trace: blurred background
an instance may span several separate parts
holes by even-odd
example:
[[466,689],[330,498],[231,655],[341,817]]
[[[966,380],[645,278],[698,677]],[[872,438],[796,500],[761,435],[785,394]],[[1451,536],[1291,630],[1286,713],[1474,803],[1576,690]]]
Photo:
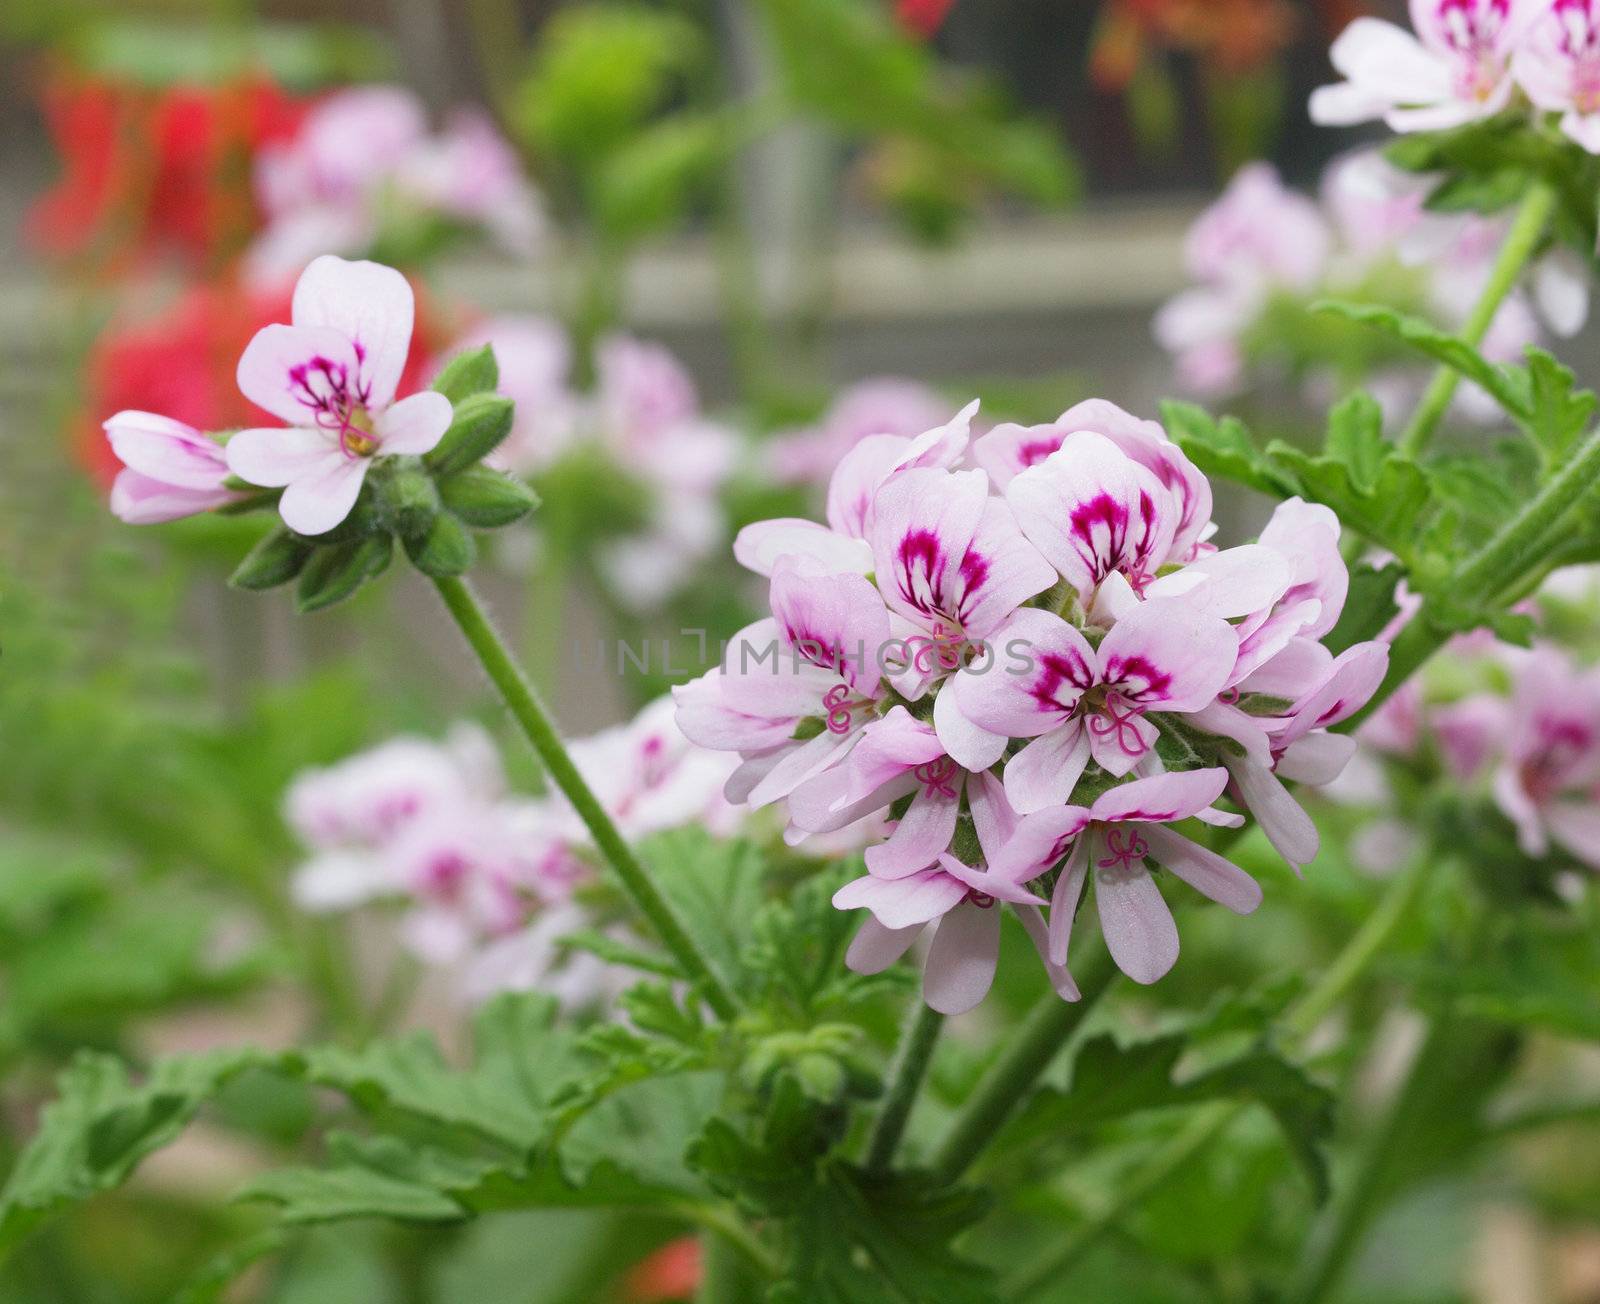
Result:
[[[132,530],[105,511],[116,471],[98,424],[117,409],[148,408],[217,432],[255,420],[232,383],[238,353],[260,325],[285,319],[294,276],[317,253],[379,258],[407,272],[420,304],[407,385],[424,384],[458,350],[491,341],[520,419],[501,461],[543,495],[535,522],[486,539],[478,579],[569,732],[587,734],[628,719],[762,609],[763,591],[728,555],[737,527],[764,516],[821,514],[829,471],[861,434],[928,430],[980,395],[984,421],[1045,422],[1091,394],[1149,416],[1169,396],[1215,399],[1287,439],[1307,438],[1334,390],[1391,361],[1306,324],[1315,279],[1285,275],[1220,372],[1152,328],[1156,313],[1198,277],[1187,231],[1243,164],[1262,159],[1307,196],[1359,134],[1313,130],[1303,110],[1334,35],[1359,12],[1404,16],[1390,0],[0,0],[0,1162],[31,1132],[56,1072],[85,1046],[133,1057],[249,1041],[272,1045],[426,1025],[454,1048],[464,1039],[460,994],[397,956],[393,929],[308,915],[289,890],[306,848],[282,810],[293,779],[405,732],[437,739],[464,716],[500,728],[424,584],[402,567],[331,613],[297,616],[289,596],[230,591],[224,581],[267,526],[262,517],[210,517]],[[544,1304],[683,1299],[694,1278],[672,1227],[576,1211],[509,1216],[430,1238],[378,1226],[307,1236],[226,1299]],[[161,1301],[252,1226],[224,1197],[268,1155],[292,1154],[316,1105],[304,1090],[246,1077],[191,1137],[147,1163],[134,1187],[39,1235],[0,1274],[4,1304]],[[1535,1215],[1479,1172],[1425,1186],[1380,1225],[1349,1300],[1600,1300],[1591,1149],[1519,1158],[1549,1203]],[[1370,895],[1334,874],[1283,915],[1258,969],[1288,971],[1360,917]],[[1296,1229],[1270,1223],[1284,1167],[1256,1139],[1249,1175],[1229,1174],[1228,1255],[1294,1255]],[[1128,1261],[1096,1266],[1109,1299],[1223,1299],[1180,1209],[1157,1212],[1175,1268],[1124,1295]],[[1392,1082],[1408,1029],[1384,1027],[1359,1070],[1367,1099]],[[1237,490],[1218,500],[1226,540],[1251,535],[1265,505]],[[1367,278],[1379,300],[1424,301],[1415,273],[1384,262]],[[1304,254],[1338,224],[1330,210],[1301,237],[1293,199],[1277,235]],[[1551,1080],[1593,1082],[1565,1044],[1545,1056]],[[500,747],[512,790],[540,782],[520,747]],[[1224,930],[1198,940],[1223,969],[1247,967]],[[1334,376],[1305,366],[1305,355],[1349,354]]]

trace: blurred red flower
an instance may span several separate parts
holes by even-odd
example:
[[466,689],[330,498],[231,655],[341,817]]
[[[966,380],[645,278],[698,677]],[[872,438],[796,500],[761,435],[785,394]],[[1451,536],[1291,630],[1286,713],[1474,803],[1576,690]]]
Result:
[[956,0],[896,0],[896,16],[903,26],[920,39],[930,39],[938,33]]
[[60,180],[36,201],[26,220],[26,233],[33,247],[52,257],[89,260],[97,271],[116,272],[157,251],[177,251],[203,267],[239,251],[259,222],[251,188],[250,163],[261,145],[293,135],[307,106],[258,74],[217,86],[142,87],[59,68],[48,77],[41,97],[45,119],[63,166]]
[[[100,335],[86,362],[87,411],[75,435],[77,459],[107,488],[121,466],[107,445],[100,423],[123,409],[145,410],[171,417],[207,432],[280,423],[244,399],[235,380],[238,361],[249,341],[262,326],[290,320],[290,290],[261,294],[225,280],[194,285],[156,318],[133,324],[113,324]],[[446,340],[419,290],[415,330],[400,393],[419,388],[429,362]]]
[[701,1283],[701,1257],[699,1240],[694,1237],[685,1237],[666,1244],[637,1264],[628,1274],[623,1283],[623,1299],[630,1304],[661,1304],[692,1299]]

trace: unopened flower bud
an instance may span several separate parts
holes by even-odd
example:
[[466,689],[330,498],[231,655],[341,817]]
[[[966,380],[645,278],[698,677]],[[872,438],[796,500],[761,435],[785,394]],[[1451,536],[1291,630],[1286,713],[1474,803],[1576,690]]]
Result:
[[318,548],[301,573],[296,598],[297,609],[303,614],[324,609],[351,597],[366,580],[382,573],[391,561],[393,541],[388,535],[372,535],[365,538]]
[[244,558],[229,579],[231,587],[253,591],[262,591],[282,585],[300,574],[312,556],[315,547],[283,526],[278,526],[261,539]]
[[539,500],[534,491],[517,479],[488,467],[480,465],[468,468],[442,481],[437,488],[444,506],[469,526],[481,529],[499,528],[517,521],[538,506]]
[[455,405],[454,419],[437,446],[423,459],[429,470],[439,476],[449,476],[480,461],[502,443],[512,430],[515,404],[499,394],[473,394]]
[[476,544],[462,523],[449,514],[440,514],[434,520],[425,537],[404,540],[408,555],[417,569],[435,579],[459,575],[469,569],[476,557]]

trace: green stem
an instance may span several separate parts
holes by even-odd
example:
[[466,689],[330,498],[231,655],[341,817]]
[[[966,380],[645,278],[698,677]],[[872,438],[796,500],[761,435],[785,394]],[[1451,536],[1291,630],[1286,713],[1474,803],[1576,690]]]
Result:
[[[1008,1297],[1019,1304],[1053,1285],[1091,1250],[1105,1233],[1227,1130],[1250,1107],[1244,1102],[1214,1102],[1198,1108],[1189,1123],[1125,1180],[1114,1203],[1089,1220],[1043,1261],[1020,1275]],[[1364,973],[1409,914],[1431,872],[1434,857],[1426,851],[1410,868],[1390,884],[1379,904],[1309,990],[1284,1013],[1283,1026],[1291,1041],[1301,1042],[1341,1000]]]
[[552,779],[585,824],[602,856],[617,874],[623,888],[718,1016],[726,1021],[734,1017],[738,1005],[729,989],[711,968],[672,907],[577,770],[542,702],[514,660],[470,586],[461,578],[439,578],[434,581],[444,603]]
[[1082,1000],[1068,1004],[1053,992],[1043,995],[1018,1029],[1010,1036],[1005,1050],[979,1082],[938,1149],[932,1166],[937,1179],[945,1184],[957,1181],[988,1145],[1082,1021],[1110,985],[1114,971],[1104,956],[1082,983]]
[[890,1071],[889,1085],[873,1126],[867,1150],[866,1167],[872,1172],[888,1168],[903,1133],[915,1100],[923,1084],[945,1017],[930,1008],[915,994]]
[[[1600,477],[1600,429],[1590,434],[1566,464],[1478,553],[1464,562],[1444,588],[1454,597],[1467,602],[1489,601],[1499,594],[1517,591],[1526,577],[1538,573],[1548,556],[1559,550],[1564,541],[1559,523]],[[1448,640],[1449,634],[1435,627],[1426,603],[1395,640],[1385,680],[1373,698],[1358,712],[1334,728],[1340,732],[1353,732]]]
[[730,1240],[715,1231],[707,1231],[701,1234],[702,1264],[701,1282],[695,1297],[699,1304],[741,1304],[762,1293],[758,1290],[752,1291],[753,1284],[746,1255]]
[[[1459,334],[1459,339],[1476,348],[1485,337],[1495,317],[1542,240],[1558,199],[1555,189],[1540,181],[1527,193],[1491,271],[1489,279]],[[1461,375],[1450,367],[1440,367],[1400,441],[1401,451],[1412,458],[1424,451],[1434,435],[1460,385]]]

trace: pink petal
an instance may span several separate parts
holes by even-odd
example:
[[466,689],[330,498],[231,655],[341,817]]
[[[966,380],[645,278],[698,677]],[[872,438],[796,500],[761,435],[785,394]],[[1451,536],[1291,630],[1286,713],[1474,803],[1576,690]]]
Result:
[[1220,767],[1162,774],[1134,780],[1110,789],[1093,803],[1090,813],[1096,822],[1135,822],[1166,823],[1194,816],[1218,798],[1227,785],[1228,772]]
[[1116,687],[1124,697],[1147,708],[1162,711],[1186,712],[1203,708],[1222,690],[1235,666],[1238,648],[1237,634],[1225,620],[1195,608],[1181,599],[1153,599],[1117,622],[1098,648],[1103,681]]
[[1060,806],[1021,817],[1010,837],[988,857],[990,876],[1020,883],[1030,882],[1045,872],[1061,859],[1074,839],[1089,825],[1089,811],[1079,806]]
[[963,900],[968,892],[966,886],[940,870],[928,870],[908,878],[889,880],[869,875],[856,879],[838,890],[831,901],[838,909],[867,908],[885,928],[898,930],[920,925],[943,915]]
[[900,435],[878,434],[864,437],[841,459],[830,480],[826,506],[826,520],[833,531],[846,537],[870,540],[876,517],[875,498],[878,490],[904,456],[912,441]]
[[1066,435],[1074,429],[1057,423],[1027,427],[1009,423],[1001,423],[977,440],[972,447],[972,460],[989,474],[994,485],[1002,491],[1021,472],[1042,461],[1059,448]]
[[928,785],[918,792],[886,843],[867,848],[864,858],[869,872],[882,878],[902,879],[932,866],[949,846],[955,834],[960,807],[961,784],[957,781],[951,783],[945,792]]
[[1029,743],[1007,761],[1003,775],[1007,798],[1020,815],[1039,812],[1068,802],[1090,758],[1090,741],[1081,721],[1073,721]]
[[137,411],[121,411],[105,421],[103,427],[113,451],[125,466],[150,478],[178,488],[217,491],[228,472],[222,446],[188,425],[156,414]]
[[848,947],[845,958],[847,967],[854,972],[868,975],[883,972],[899,960],[923,930],[924,925],[919,924],[901,929],[888,929],[870,915],[863,923]]
[[1600,808],[1592,802],[1562,800],[1552,803],[1544,810],[1544,821],[1552,839],[1572,855],[1591,868],[1600,870]]
[[1267,609],[1286,591],[1294,575],[1286,558],[1272,549],[1258,544],[1224,550],[1197,559],[1171,575],[1163,576],[1145,589],[1146,599],[1177,595],[1198,609],[1223,618],[1243,617]]
[[1275,848],[1297,871],[1316,858],[1320,847],[1320,840],[1314,823],[1276,776],[1269,770],[1246,759],[1224,756],[1224,763],[1238,786],[1241,799]]
[[1150,858],[1214,901],[1239,914],[1249,914],[1258,907],[1262,899],[1262,889],[1252,877],[1221,856],[1162,826],[1148,825],[1137,830],[1150,847]]
[[263,328],[250,340],[237,366],[237,384],[247,399],[290,425],[310,426],[318,416],[315,399],[329,390],[324,374],[330,370],[355,382],[362,364],[350,340],[336,330],[321,326],[272,324]]
[[999,952],[999,911],[996,907],[981,908],[968,902],[952,910],[941,920],[929,950],[924,969],[924,998],[929,1007],[940,1013],[952,1015],[966,1012],[980,1004],[992,985]]
[[1003,758],[1009,739],[1007,735],[986,730],[973,723],[961,708],[958,698],[948,680],[940,689],[934,705],[934,724],[937,736],[946,753],[965,769],[976,773],[988,770]]
[[1044,899],[1029,891],[1016,882],[1004,877],[976,870],[965,865],[947,852],[939,857],[939,864],[944,871],[965,884],[973,892],[1012,904],[1044,905]]
[[113,515],[126,524],[137,525],[159,524],[206,512],[233,500],[235,495],[225,490],[202,490],[178,487],[150,478],[130,469],[125,469],[115,478],[108,505]]
[[1171,970],[1179,955],[1179,938],[1173,917],[1151,875],[1143,869],[1096,870],[1095,897],[1103,936],[1118,968],[1136,982],[1145,985],[1153,984]]
[[279,504],[280,513],[287,526],[301,534],[311,536],[322,534],[338,525],[348,516],[355,503],[371,461],[366,458],[349,458],[334,448],[323,463],[307,474],[297,477],[284,491]]
[[1060,617],[1038,608],[1018,610],[991,638],[993,656],[981,668],[957,673],[951,688],[964,716],[985,730],[1012,737],[1032,738],[1056,729],[1072,717],[1084,692],[1098,682],[1099,657],[1083,635]]
[[752,808],[758,808],[792,793],[799,785],[837,761],[857,741],[853,735],[840,736],[825,732],[785,752],[747,795],[746,800]]
[[453,409],[448,397],[433,391],[421,391],[393,404],[379,413],[374,421],[374,429],[381,442],[381,452],[387,455],[419,455],[433,451],[453,421]]
[[368,261],[347,261],[331,254],[315,259],[300,276],[293,295],[292,316],[295,325],[327,328],[351,343],[360,357],[360,373],[367,388],[367,407],[380,410],[392,402],[407,360],[413,328],[414,295],[405,277],[392,268]]
[[1317,786],[1331,783],[1338,778],[1357,750],[1356,740],[1351,736],[1317,731],[1299,738],[1285,750],[1276,767],[1276,773],[1285,780]]
[[672,695],[677,707],[676,719],[679,729],[697,746],[720,751],[761,751],[780,746],[791,739],[799,719],[794,716],[769,717],[752,715],[730,704],[724,692],[724,676],[721,670],[713,670],[689,683],[672,687]]
[[781,559],[774,571],[770,595],[774,616],[787,644],[805,660],[839,675],[856,695],[875,696],[880,686],[879,659],[890,637],[889,618],[877,589],[864,576],[855,574],[803,575],[795,558]]
[[1047,590],[1057,581],[1053,568],[1019,531],[1010,508],[1002,500],[987,499],[977,531],[958,569],[959,589],[958,609],[962,627],[970,639],[985,639],[1025,601]]
[[991,773],[984,772],[970,774],[966,787],[966,796],[981,849],[991,866],[1005,844],[1014,834],[1019,822],[1019,817],[1006,798],[1001,780]]
[[1074,1002],[1081,999],[1081,993],[1070,973],[1063,965],[1054,963],[1050,958],[1048,930],[1041,911],[1035,906],[1024,905],[1016,907],[1016,913],[1040,957],[1053,990],[1064,1000]]
[[841,534],[810,520],[787,518],[757,522],[743,528],[735,539],[733,547],[736,561],[757,574],[770,577],[778,561],[785,557],[793,557],[814,563],[821,571],[866,574],[873,568],[871,549],[863,540]]
[[936,469],[914,469],[897,475],[879,490],[874,503],[875,518],[871,538],[877,582],[891,608],[920,625],[950,614],[961,584],[960,567],[982,519],[988,499],[988,479],[982,471],[952,472]]
[[1113,777],[1123,777],[1151,756],[1160,735],[1156,726],[1142,717],[1121,712],[1114,716],[1109,710],[1102,709],[1085,714],[1083,723],[1092,759]]
[[291,427],[244,429],[233,435],[225,449],[227,465],[232,474],[254,485],[265,487],[281,487],[317,473],[329,464],[332,457],[346,460],[333,437],[315,428]]
[[1064,968],[1067,964],[1071,933],[1087,876],[1091,852],[1091,837],[1086,833],[1080,835],[1058,877],[1051,898],[1047,940],[1049,961]]

